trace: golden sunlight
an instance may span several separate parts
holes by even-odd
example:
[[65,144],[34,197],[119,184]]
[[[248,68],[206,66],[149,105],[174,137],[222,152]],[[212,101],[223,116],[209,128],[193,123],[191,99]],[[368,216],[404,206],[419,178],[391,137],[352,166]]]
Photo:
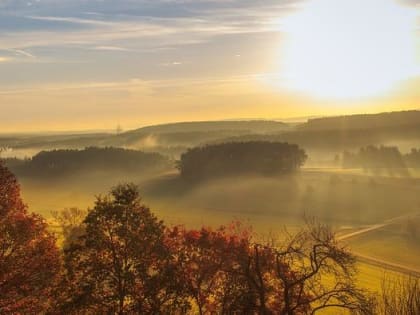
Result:
[[283,87],[324,99],[351,100],[380,96],[390,92],[405,81],[419,74],[419,67],[416,43],[416,11],[393,0],[361,0],[347,1],[325,0],[312,0],[303,3],[299,11],[282,20],[281,29],[286,35],[280,58],[281,60],[280,79]]

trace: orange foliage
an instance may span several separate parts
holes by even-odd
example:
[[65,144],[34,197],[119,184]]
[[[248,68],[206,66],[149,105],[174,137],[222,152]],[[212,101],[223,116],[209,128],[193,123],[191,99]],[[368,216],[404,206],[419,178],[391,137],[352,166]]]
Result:
[[0,163],[0,314],[37,314],[46,310],[49,306],[52,289],[60,268],[59,252],[55,243],[55,239],[47,230],[47,226],[42,217],[28,213],[20,197],[20,189],[15,177]]

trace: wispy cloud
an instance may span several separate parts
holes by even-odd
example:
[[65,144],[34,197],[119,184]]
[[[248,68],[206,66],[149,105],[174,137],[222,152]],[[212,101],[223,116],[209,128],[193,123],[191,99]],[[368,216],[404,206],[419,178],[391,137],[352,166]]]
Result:
[[[35,93],[72,90],[100,90],[129,89],[133,88],[137,89],[141,88],[154,89],[173,87],[175,88],[189,86],[208,86],[212,84],[225,84],[244,83],[259,80],[260,78],[260,74],[256,75],[249,75],[233,76],[225,78],[208,77],[199,79],[172,79],[146,80],[138,78],[132,78],[128,80],[116,81],[98,81],[71,83],[64,84],[64,83],[39,84],[29,87],[21,87],[17,86],[8,88],[0,89],[0,95],[20,95],[28,93]],[[177,62],[169,64],[177,64]]]
[[44,21],[57,22],[63,22],[77,24],[93,25],[98,26],[110,26],[115,25],[115,23],[108,21],[97,20],[91,19],[87,19],[75,17],[70,17],[50,16],[25,16],[26,18],[31,19]]
[[[33,4],[37,7],[29,10],[19,1],[13,6],[13,1],[7,1],[2,5],[14,10],[13,14],[6,10],[10,15],[19,18],[19,29],[4,32],[0,34],[0,48],[12,48],[25,49],[33,47],[47,47],[63,45],[86,45],[100,47],[121,47],[112,43],[116,41],[142,39],[145,47],[159,41],[159,45],[172,45],[178,42],[182,44],[188,41],[196,42],[205,41],[215,36],[276,31],[274,20],[284,13],[289,11],[297,0],[266,0],[261,3],[245,0],[218,1],[214,0],[198,1],[156,0],[152,2],[143,0],[136,1],[120,0],[117,6],[114,1],[105,0],[98,3],[95,11],[90,11],[91,6],[87,6],[88,2],[76,0],[65,0],[58,2],[45,0]],[[44,29],[38,23],[36,29],[32,29],[30,21],[46,22]],[[22,17],[27,19],[27,23],[21,21]],[[54,2],[54,11],[50,8]]]
[[161,64],[161,65],[166,67],[171,66],[178,66],[183,64],[182,62],[178,61],[174,61],[170,62],[166,62]]
[[129,51],[131,50],[123,47],[115,46],[98,46],[91,48],[95,50],[110,51],[120,51],[122,52]]
[[36,58],[36,56],[27,51],[20,49],[7,49],[11,52],[17,55],[23,56],[29,58]]
[[13,87],[5,89],[0,90],[0,95],[19,95],[28,93],[39,92],[51,92],[55,91],[78,90],[91,90],[106,89],[123,88],[138,87],[149,84],[145,81],[138,79],[132,79],[128,81],[123,81],[91,82],[84,82],[68,84],[39,84],[35,87]]

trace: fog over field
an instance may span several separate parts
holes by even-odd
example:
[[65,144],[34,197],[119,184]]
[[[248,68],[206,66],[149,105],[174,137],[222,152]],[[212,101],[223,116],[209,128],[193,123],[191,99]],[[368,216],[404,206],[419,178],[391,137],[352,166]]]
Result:
[[[214,122],[188,123],[148,127],[116,134],[101,135],[41,136],[0,140],[8,144],[7,149],[1,153],[8,166],[17,174],[22,186],[23,195],[30,208],[48,218],[53,210],[74,207],[87,208],[92,206],[95,196],[104,193],[118,183],[131,182],[139,185],[144,202],[163,218],[173,224],[186,224],[193,227],[209,224],[215,226],[237,219],[249,222],[259,231],[278,231],[287,226],[300,226],[304,216],[313,216],[332,225],[336,229],[355,229],[383,222],[397,217],[414,215],[420,212],[420,179],[419,156],[412,152],[418,142],[418,134],[413,132],[420,124],[418,111],[387,114],[343,117],[311,120],[307,123],[290,126],[285,123],[270,121]],[[251,139],[260,141],[301,140],[301,146],[306,150],[307,158],[300,171],[286,174],[236,174],[205,178],[198,181],[189,181],[180,175],[177,164],[182,154],[190,148],[218,143],[245,142]],[[370,160],[357,155],[360,149],[369,148],[366,143],[378,149]],[[318,139],[317,135],[307,136],[311,129],[321,130],[326,137]],[[404,124],[405,129],[396,131],[390,128],[397,124]],[[22,152],[27,152],[26,160],[21,160]],[[17,159],[8,158],[18,151]],[[367,137],[362,135],[363,130],[369,130]],[[128,148],[121,151],[111,147]],[[159,153],[142,153],[136,150]],[[412,242],[413,251],[418,246]],[[360,135],[356,140],[351,134]],[[397,148],[395,152],[386,148]],[[104,149],[95,149],[96,145]],[[85,144],[92,147],[85,149]]]
[[169,226],[182,226],[189,229],[214,228],[236,222],[252,227],[253,237],[259,241],[275,238],[281,242],[302,229],[310,217],[332,229],[337,235],[338,242],[349,249],[356,259],[359,272],[353,281],[373,293],[384,289],[384,284],[420,276],[420,252],[420,145],[419,134],[420,116],[418,111],[403,112],[315,119],[292,125],[276,121],[234,121],[185,123],[146,127],[131,131],[103,134],[47,135],[26,135],[0,138],[3,149],[1,155],[5,164],[17,177],[21,186],[22,197],[29,209],[44,216],[50,224],[49,230],[57,234],[60,246],[67,246],[66,229],[59,226],[77,213],[72,211],[94,211],[102,197],[119,184],[132,183],[138,187],[141,201]]

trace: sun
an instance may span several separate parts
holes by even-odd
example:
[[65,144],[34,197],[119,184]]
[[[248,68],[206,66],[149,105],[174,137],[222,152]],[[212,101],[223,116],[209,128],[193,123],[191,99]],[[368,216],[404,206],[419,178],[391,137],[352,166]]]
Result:
[[416,42],[417,14],[416,10],[393,0],[309,0],[302,3],[300,8],[280,22],[280,27],[285,36],[280,55],[281,65],[279,72],[283,87],[321,98],[350,100],[384,95],[406,80],[419,75],[418,42]]

